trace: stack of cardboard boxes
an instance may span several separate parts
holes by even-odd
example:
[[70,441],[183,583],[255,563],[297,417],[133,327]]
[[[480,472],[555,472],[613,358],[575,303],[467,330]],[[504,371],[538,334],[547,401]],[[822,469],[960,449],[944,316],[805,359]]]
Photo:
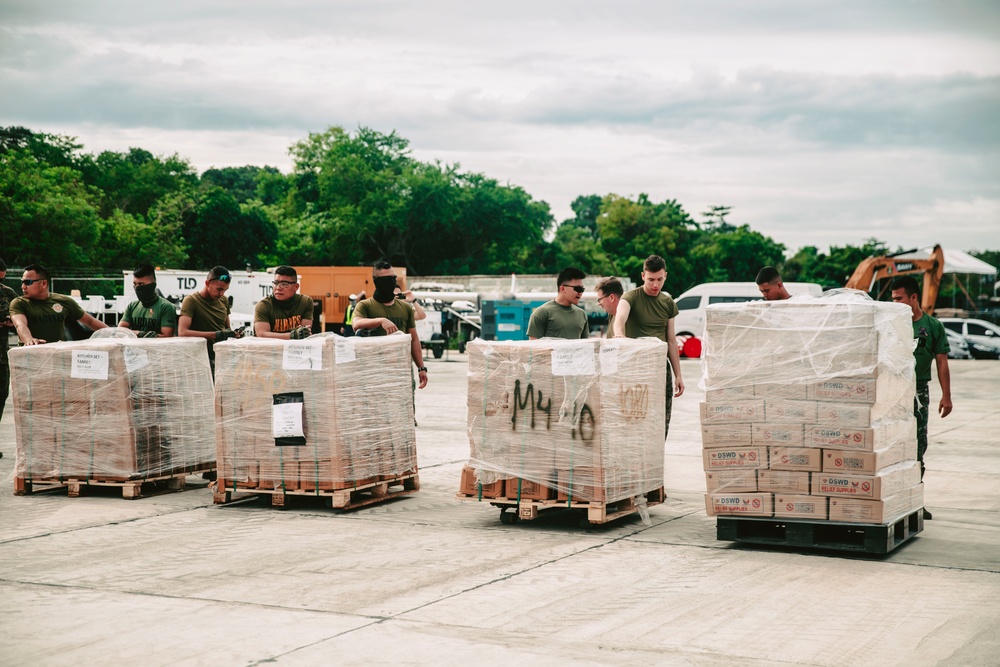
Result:
[[468,432],[471,452],[470,463],[463,472],[461,494],[520,499],[615,502],[661,488],[663,480],[667,345],[655,340],[600,339],[568,340],[545,339],[536,341],[489,342],[478,340],[469,346],[468,399]]
[[718,305],[707,308],[704,361],[706,400],[700,407],[707,487],[706,508],[710,515],[792,518],[841,522],[888,523],[923,506],[919,464],[916,460],[916,428],[913,413],[914,383],[910,310],[897,304],[873,302],[865,296],[846,292],[818,298],[802,297],[787,301]]
[[168,475],[215,466],[215,438],[212,407],[213,388],[205,341],[193,339],[156,339],[112,338],[24,347],[9,350],[17,450],[16,477],[27,480],[68,479],[115,481]]
[[411,368],[410,336],[402,335],[344,338],[330,334],[297,341],[253,338],[216,344],[216,412],[220,489],[241,489],[325,491],[345,489],[378,481],[380,477],[417,471]]

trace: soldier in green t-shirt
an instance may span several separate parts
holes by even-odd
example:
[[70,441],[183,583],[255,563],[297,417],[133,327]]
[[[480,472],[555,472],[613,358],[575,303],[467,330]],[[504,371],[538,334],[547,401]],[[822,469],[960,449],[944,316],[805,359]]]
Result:
[[[684,392],[685,387],[682,377],[674,326],[674,319],[679,311],[670,295],[662,291],[667,275],[664,258],[652,254],[644,262],[642,274],[643,285],[624,294],[618,306],[614,321],[614,337],[656,337],[668,344],[669,363],[667,367],[665,438],[669,429],[673,397],[680,397]],[[671,378],[671,367],[675,379]]]
[[208,340],[208,355],[214,377],[214,342],[235,338],[240,338],[242,334],[231,329],[229,317],[230,307],[225,294],[229,287],[232,278],[230,272],[225,267],[216,266],[209,273],[201,290],[186,296],[182,303],[178,325],[179,337],[199,337]]
[[557,275],[557,295],[555,299],[540,306],[533,311],[529,321],[527,333],[530,340],[545,338],[580,339],[589,337],[589,323],[585,311],[578,304],[585,290],[582,280],[587,275],[577,268],[567,267]]
[[352,325],[355,332],[359,335],[388,335],[400,330],[411,336],[411,356],[418,369],[419,387],[424,388],[428,383],[427,369],[424,365],[421,345],[416,329],[414,310],[407,302],[397,299],[394,291],[396,287],[395,271],[390,263],[380,260],[373,265],[373,282],[375,286],[373,297],[360,302],[354,311]]
[[284,339],[300,339],[310,336],[313,313],[313,298],[296,293],[299,288],[297,272],[293,267],[283,265],[274,269],[273,294],[256,303],[254,317],[254,332],[257,337]]
[[168,338],[174,336],[177,323],[177,317],[174,305],[159,295],[157,291],[154,267],[145,263],[133,271],[133,285],[138,299],[128,305],[119,323],[119,327],[130,329],[140,337],[163,337]]
[[[939,382],[942,394],[938,407],[938,412],[942,418],[946,417],[952,412],[953,406],[950,390],[950,371],[948,363],[948,354],[950,347],[943,325],[936,319],[924,312],[921,307],[919,287],[916,280],[911,276],[903,276],[895,279],[892,285],[892,301],[911,307],[912,323],[916,346],[914,350],[916,383],[916,392],[914,404],[914,414],[917,420],[918,459],[921,465],[921,477],[925,469],[923,458],[928,446],[927,432],[929,417],[929,385],[931,378],[931,361],[935,362]],[[925,510],[925,518],[930,519],[930,513]]]
[[40,264],[32,264],[25,267],[21,282],[23,296],[12,301],[10,305],[10,316],[23,346],[64,341],[64,328],[68,320],[77,321],[93,330],[104,329],[107,325],[86,312],[72,297],[49,292],[50,277],[48,271]]
[[597,304],[608,314],[608,321],[606,337],[611,338],[613,335],[615,318],[619,304],[624,293],[623,285],[619,279],[615,277],[609,277],[601,280],[596,286]]

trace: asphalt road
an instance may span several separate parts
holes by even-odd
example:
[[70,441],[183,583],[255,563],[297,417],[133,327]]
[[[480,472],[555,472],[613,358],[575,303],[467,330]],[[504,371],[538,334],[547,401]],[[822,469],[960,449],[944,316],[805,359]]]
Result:
[[566,665],[997,665],[1000,648],[1000,362],[952,361],[955,412],[945,420],[932,416],[925,496],[934,516],[923,533],[885,558],[859,558],[735,547],[715,539],[715,520],[705,515],[698,408],[698,362],[682,361],[689,392],[676,402],[666,456],[667,503],[650,509],[651,527],[632,517],[603,527],[581,528],[574,513],[560,511],[511,526],[500,524],[495,507],[454,499],[466,457],[465,356],[451,352],[448,359],[429,360],[430,386],[417,393],[418,448],[422,489],[414,495],[340,515],[313,504],[280,511],[251,502],[216,507],[203,481],[183,492],[129,501],[112,492],[71,499],[62,492],[23,497],[13,496],[14,434],[10,404],[0,428],[0,660],[3,664],[234,665],[256,664],[419,665],[529,664]]

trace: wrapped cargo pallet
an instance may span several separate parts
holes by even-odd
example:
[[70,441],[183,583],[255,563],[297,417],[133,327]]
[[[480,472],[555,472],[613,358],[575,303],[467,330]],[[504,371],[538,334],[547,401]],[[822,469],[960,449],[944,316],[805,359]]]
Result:
[[403,335],[345,338],[328,333],[294,341],[254,338],[216,344],[216,414],[220,488],[233,490],[332,491],[373,483],[383,476],[415,472],[417,464],[412,396],[410,337]]
[[611,503],[662,488],[664,467],[664,428],[667,346],[656,339],[594,339],[572,340],[545,339],[533,341],[490,342],[479,340],[469,345],[468,398],[468,433],[470,444],[470,464],[462,488],[478,485],[479,492],[516,499]]
[[701,407],[704,459],[707,482],[706,509],[710,515],[776,517],[888,524],[922,507],[922,486],[916,458],[916,430],[913,408],[915,382],[910,308],[898,304],[877,302],[854,290],[834,290],[819,298],[803,296],[781,301],[715,305],[707,307],[702,380],[707,396]]
[[17,447],[16,477],[22,480],[63,480],[123,481],[176,474],[215,467],[215,438],[213,412],[213,386],[204,339],[139,339],[123,331],[122,336],[15,348],[9,351]]

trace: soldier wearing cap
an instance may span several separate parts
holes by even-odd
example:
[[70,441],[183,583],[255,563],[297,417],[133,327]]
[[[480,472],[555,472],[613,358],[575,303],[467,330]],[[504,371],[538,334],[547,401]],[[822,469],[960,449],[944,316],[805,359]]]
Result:
[[231,330],[229,315],[231,309],[225,294],[229,287],[232,279],[230,272],[224,266],[216,266],[209,272],[202,289],[185,297],[182,303],[180,315],[178,319],[178,335],[182,337],[200,337],[207,340],[210,363],[214,372],[214,342],[241,337],[242,333]]

